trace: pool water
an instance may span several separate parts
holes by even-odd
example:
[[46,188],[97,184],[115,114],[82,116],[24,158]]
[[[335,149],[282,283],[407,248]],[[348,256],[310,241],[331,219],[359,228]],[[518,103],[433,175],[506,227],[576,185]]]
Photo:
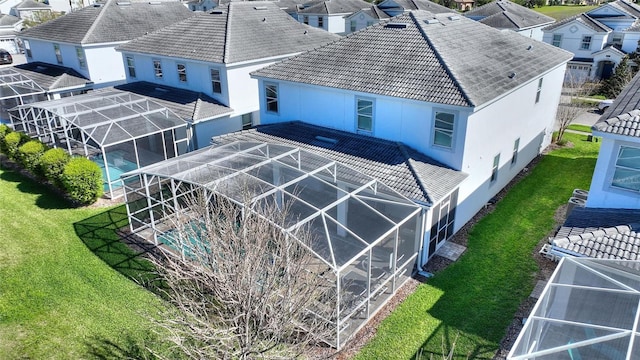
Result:
[[122,183],[120,179],[120,176],[125,173],[134,170],[138,168],[136,164],[125,159],[121,160],[119,165],[112,164],[108,163],[108,167],[105,166],[104,159],[100,157],[97,157],[90,159],[94,162],[98,164],[101,169],[103,178],[103,187],[105,192],[109,192],[109,184],[106,182],[108,181],[107,172],[108,171],[110,178],[112,182],[112,188],[115,189],[122,187]]

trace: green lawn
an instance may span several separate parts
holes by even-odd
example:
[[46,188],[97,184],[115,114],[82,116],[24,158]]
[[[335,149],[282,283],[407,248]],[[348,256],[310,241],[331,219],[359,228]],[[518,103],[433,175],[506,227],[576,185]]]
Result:
[[567,129],[584,132],[587,133],[591,133],[591,126],[578,124],[570,124],[567,128]]
[[161,304],[157,297],[124,275],[133,275],[149,267],[118,241],[114,229],[127,223],[123,207],[112,209],[70,209],[67,203],[41,186],[10,171],[0,170],[0,359],[46,359],[121,358],[126,355],[135,356],[151,328],[143,315],[144,311],[157,309]]
[[556,209],[568,200],[575,188],[588,188],[597,155],[599,143],[586,142],[586,136],[567,133],[564,138],[574,143],[576,147],[559,149],[544,157],[527,178],[516,185],[502,201],[498,203],[494,211],[479,222],[470,232],[467,252],[455,263],[423,284],[382,323],[375,338],[357,355],[356,359],[411,359],[422,350],[423,359],[436,358],[441,354],[443,345],[448,348],[458,335],[455,353],[458,359],[492,359],[508,325],[522,300],[528,297],[534,285],[534,275],[538,269],[531,255],[537,243],[554,228],[553,216]]
[[581,13],[586,12],[597,7],[598,6],[568,5],[560,5],[556,6],[545,6],[532,9],[541,13],[551,17],[558,21],[572,16]]

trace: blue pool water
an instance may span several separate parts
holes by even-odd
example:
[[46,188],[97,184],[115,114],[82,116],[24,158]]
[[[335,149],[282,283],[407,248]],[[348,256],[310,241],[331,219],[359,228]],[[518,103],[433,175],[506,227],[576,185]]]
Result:
[[[178,230],[174,229],[169,230],[158,236],[158,241],[170,247],[175,250],[180,252],[189,257],[193,257],[193,250],[191,249],[198,248],[207,247],[207,245],[203,244],[200,239],[201,239],[203,228],[198,222],[193,221],[186,225],[186,229],[182,235]],[[181,243],[176,237],[181,236],[188,236],[188,241]]]
[[125,159],[122,159],[122,163],[117,166],[108,163],[108,167],[105,167],[104,159],[100,157],[96,157],[91,159],[93,161],[98,164],[102,171],[104,192],[109,191],[109,186],[107,182],[107,170],[112,182],[112,188],[114,189],[122,187],[122,182],[119,180],[121,175],[127,172],[137,169],[137,165],[136,164]]

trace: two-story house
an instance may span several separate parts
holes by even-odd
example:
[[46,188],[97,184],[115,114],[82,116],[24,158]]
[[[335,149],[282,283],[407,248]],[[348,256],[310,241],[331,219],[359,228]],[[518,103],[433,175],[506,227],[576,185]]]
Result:
[[250,78],[249,73],[293,55],[338,40],[339,36],[320,29],[301,24],[281,10],[273,2],[232,2],[207,13],[197,15],[192,18],[139,38],[117,48],[122,57],[128,82],[143,81],[201,92],[214,98],[232,109],[232,113],[216,119],[195,124],[194,134],[197,148],[208,145],[212,136],[239,130],[259,123],[259,106],[257,81]]
[[137,37],[150,33],[181,20],[187,19],[195,14],[178,2],[119,1],[109,0],[104,3],[98,3],[81,9],[24,31],[20,35],[28,62],[39,62],[68,67],[90,80],[95,88],[122,83],[126,80],[124,65],[121,55],[115,51],[115,47]]
[[640,6],[630,1],[624,0],[617,0],[603,5],[595,9],[566,19],[551,25],[543,29],[543,41],[574,53],[574,57],[568,66],[568,75],[575,81],[579,82],[588,79],[603,79],[609,77],[625,55],[636,51],[640,37]]
[[419,10],[429,11],[433,13],[451,13],[453,10],[428,0],[386,0],[377,5],[373,5],[368,8],[357,11],[345,18],[345,25],[346,33],[358,31],[368,26],[379,23],[381,21],[400,14],[406,11]]
[[478,21],[486,25],[502,30],[511,30],[523,35],[537,40],[542,41],[543,35],[542,29],[547,26],[555,22],[555,19],[528,8],[507,0],[496,0],[469,11],[464,14],[468,18]]
[[0,48],[4,49],[13,54],[19,53],[20,49],[17,39],[17,34],[22,30],[23,24],[23,20],[17,17],[10,15],[4,14],[0,14]]
[[24,0],[12,7],[10,14],[18,17],[22,19],[32,19],[40,13],[51,14],[52,10],[51,6],[43,2],[39,2],[34,0]]
[[323,29],[332,33],[341,34],[346,33],[345,21],[345,17],[353,13],[363,9],[369,9],[372,5],[364,0],[330,0],[317,3],[315,2],[305,4],[297,13],[298,21],[307,25]]

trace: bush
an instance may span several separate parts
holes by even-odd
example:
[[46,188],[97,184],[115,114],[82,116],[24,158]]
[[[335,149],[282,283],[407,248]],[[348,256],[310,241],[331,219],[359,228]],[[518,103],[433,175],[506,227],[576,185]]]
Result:
[[64,170],[65,166],[71,159],[70,155],[62,149],[57,148],[46,150],[40,159],[40,171],[47,179],[58,187],[63,188],[63,184],[61,180],[61,176]]
[[83,157],[72,158],[65,166],[61,178],[64,188],[68,195],[72,200],[82,204],[89,204],[94,202],[103,194],[102,175],[100,167],[95,163]]
[[22,145],[18,149],[18,156],[24,168],[30,171],[31,173],[39,175],[43,175],[40,171],[39,165],[41,156],[44,154],[45,148],[44,144],[37,140],[31,140]]
[[8,126],[4,124],[0,124],[0,142],[4,142],[4,138],[11,130]]
[[18,132],[11,132],[4,137],[4,148],[3,150],[6,154],[11,160],[16,161],[18,156],[18,149],[22,142],[23,144],[23,139],[22,135]]

